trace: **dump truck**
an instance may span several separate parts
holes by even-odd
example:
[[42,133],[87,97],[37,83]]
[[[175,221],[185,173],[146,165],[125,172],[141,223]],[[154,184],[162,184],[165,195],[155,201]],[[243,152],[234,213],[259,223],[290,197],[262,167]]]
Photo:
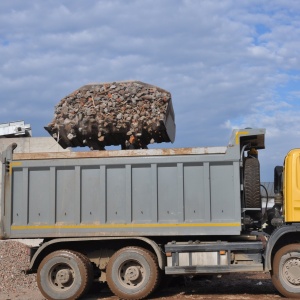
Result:
[[106,282],[113,293],[123,299],[142,299],[148,297],[169,276],[192,276],[254,271],[270,272],[273,283],[279,292],[286,297],[300,297],[300,206],[299,173],[300,149],[291,150],[285,158],[283,166],[276,166],[274,173],[275,203],[273,208],[265,210],[261,203],[259,151],[265,148],[265,129],[234,129],[226,147],[213,147],[95,151],[83,152],[68,151],[54,152],[18,153],[18,140],[6,147],[1,154],[2,167],[0,239],[43,239],[39,245],[30,248],[30,264],[26,273],[37,273],[37,283],[40,290],[47,299],[77,299],[87,291],[93,281]]

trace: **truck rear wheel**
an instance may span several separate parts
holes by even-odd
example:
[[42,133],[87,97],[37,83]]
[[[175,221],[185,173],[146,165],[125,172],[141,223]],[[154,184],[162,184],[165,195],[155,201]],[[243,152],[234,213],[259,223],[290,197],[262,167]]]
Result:
[[110,259],[107,266],[107,282],[112,292],[117,296],[123,299],[142,299],[148,296],[158,285],[160,277],[160,272],[156,257],[148,250],[138,247],[126,247],[116,252]]
[[261,204],[260,183],[260,167],[258,159],[250,157],[245,159],[244,164],[244,184],[245,204],[246,208],[261,208]]
[[37,273],[37,283],[40,290],[44,297],[51,300],[60,299],[66,300],[77,299],[84,294],[89,286],[91,273],[91,270],[86,259],[85,259],[83,255],[74,251],[64,250],[59,250],[50,254],[44,258],[39,266]]
[[88,283],[86,288],[85,291],[86,293],[89,290],[94,280],[94,269],[92,264],[88,257],[83,254],[79,252],[77,252],[77,256],[78,254],[82,260],[83,260],[88,271]]
[[273,269],[271,273],[272,281],[277,290],[284,296],[288,298],[300,298],[300,246],[297,244],[292,244],[283,247],[276,253],[273,262]]

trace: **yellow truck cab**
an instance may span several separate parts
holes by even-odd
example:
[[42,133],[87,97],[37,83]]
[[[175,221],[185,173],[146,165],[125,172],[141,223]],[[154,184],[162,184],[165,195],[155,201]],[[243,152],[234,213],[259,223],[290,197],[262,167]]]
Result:
[[292,149],[287,155],[285,159],[284,167],[283,186],[284,208],[284,218],[286,223],[300,222],[300,149]]

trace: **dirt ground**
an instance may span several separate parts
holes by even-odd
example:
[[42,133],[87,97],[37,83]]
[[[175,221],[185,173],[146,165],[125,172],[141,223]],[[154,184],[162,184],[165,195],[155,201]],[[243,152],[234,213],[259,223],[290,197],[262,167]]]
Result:
[[[208,277],[198,278],[186,278],[180,277],[172,279],[169,283],[165,282],[162,285],[149,299],[153,299],[176,300],[180,299],[223,300],[244,300],[261,299],[265,300],[270,299],[281,299],[281,296],[277,292],[273,286],[270,277],[269,273],[254,272],[252,273],[248,273],[225,275],[220,278],[215,276],[212,278]],[[109,300],[118,299],[110,291],[106,285],[100,284],[94,284],[88,294],[81,299],[86,300]],[[12,300],[16,299],[23,300],[44,300],[44,298],[38,291],[22,290],[17,293],[7,294],[0,294],[0,300]]]

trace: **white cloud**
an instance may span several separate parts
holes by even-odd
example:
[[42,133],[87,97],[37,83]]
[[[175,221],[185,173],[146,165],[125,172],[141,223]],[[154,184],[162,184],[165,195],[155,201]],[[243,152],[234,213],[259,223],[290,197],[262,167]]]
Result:
[[[293,0],[276,0],[269,2],[256,0],[244,1],[149,0],[137,1],[106,0],[85,2],[68,0],[56,1],[13,1],[0,2],[0,89],[1,97],[0,122],[24,119],[33,126],[35,135],[47,135],[43,128],[52,118],[54,105],[63,97],[88,82],[102,82],[135,79],[157,85],[170,91],[173,96],[177,127],[176,146],[227,145],[231,128],[237,126],[267,127],[268,143],[277,149],[273,159],[282,160],[287,147],[296,144],[298,124],[300,90],[297,84],[300,74],[299,52],[300,48],[300,6]],[[270,164],[264,168],[264,174],[269,174]],[[271,161],[271,155],[266,157],[266,161]]]

